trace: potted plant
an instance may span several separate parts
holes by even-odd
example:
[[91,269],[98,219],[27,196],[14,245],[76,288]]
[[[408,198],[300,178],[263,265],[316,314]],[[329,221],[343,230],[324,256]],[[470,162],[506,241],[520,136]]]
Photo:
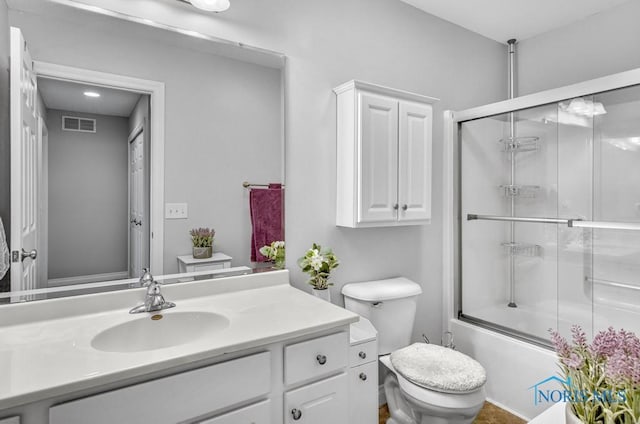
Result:
[[307,273],[311,278],[307,281],[312,287],[313,294],[330,302],[330,293],[327,287],[334,285],[328,281],[332,270],[339,266],[339,262],[335,254],[328,248],[323,249],[320,245],[313,243],[311,248],[298,260],[298,264],[303,272]]
[[266,245],[260,248],[259,252],[270,260],[274,262],[273,268],[278,269],[283,269],[285,264],[285,241],[273,241],[270,245]]
[[565,396],[568,400],[566,414],[567,423],[635,424],[640,422],[640,340],[634,333],[623,330],[616,331],[611,327],[595,336],[591,344],[587,343],[586,335],[579,326],[571,326],[572,338],[571,344],[557,332],[552,331],[552,341],[555,347],[564,381]]
[[192,254],[195,259],[201,259],[210,258],[213,252],[212,249],[213,241],[215,233],[215,229],[205,228],[195,228],[190,231],[193,249]]

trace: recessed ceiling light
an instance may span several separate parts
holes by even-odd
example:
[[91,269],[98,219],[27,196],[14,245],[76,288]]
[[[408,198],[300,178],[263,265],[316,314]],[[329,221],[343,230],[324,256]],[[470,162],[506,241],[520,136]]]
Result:
[[93,91],[85,91],[83,94],[88,97],[96,98],[102,96],[98,93]]
[[230,6],[230,0],[190,0],[190,3],[195,7],[206,11],[219,12],[226,11]]

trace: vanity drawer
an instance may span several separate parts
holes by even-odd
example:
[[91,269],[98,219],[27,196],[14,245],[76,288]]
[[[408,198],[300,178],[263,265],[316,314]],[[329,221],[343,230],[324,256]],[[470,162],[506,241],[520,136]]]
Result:
[[20,418],[16,416],[17,417],[12,417],[8,418],[0,419],[0,424],[20,424]]
[[350,346],[349,361],[349,366],[351,367],[361,365],[373,361],[377,361],[378,357],[377,352],[377,340],[373,340],[368,342],[362,343],[356,345]]
[[285,384],[290,385],[306,380],[323,376],[347,366],[348,362],[348,332],[338,333],[290,345],[285,347],[284,355],[285,361],[285,371],[284,376]]
[[[93,424],[136,424],[140,423],[173,424],[211,413],[226,407],[266,395],[270,392],[271,382],[271,355],[269,351],[233,360],[123,388],[54,406],[49,410],[50,424],[85,424],[89,421]],[[251,381],[241,378],[237,376],[251,376]]]
[[237,410],[203,421],[198,422],[197,424],[271,424],[271,408],[270,401],[267,400],[262,402]]

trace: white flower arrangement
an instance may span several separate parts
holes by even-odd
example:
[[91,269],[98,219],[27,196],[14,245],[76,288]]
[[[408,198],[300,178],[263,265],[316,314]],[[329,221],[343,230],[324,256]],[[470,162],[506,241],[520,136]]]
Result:
[[266,245],[260,248],[259,251],[262,255],[274,262],[274,268],[280,269],[284,269],[285,259],[285,241],[273,241],[270,245]]
[[297,261],[302,271],[310,275],[311,277],[308,282],[314,289],[321,290],[327,289],[332,283],[328,282],[332,270],[339,266],[339,262],[335,254],[328,248],[323,249],[320,245],[313,243],[311,248]]

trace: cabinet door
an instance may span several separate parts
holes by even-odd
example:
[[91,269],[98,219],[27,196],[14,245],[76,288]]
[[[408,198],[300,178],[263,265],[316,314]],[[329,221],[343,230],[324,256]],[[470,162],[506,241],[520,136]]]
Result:
[[398,202],[400,206],[398,221],[428,221],[431,216],[431,180],[432,158],[432,109],[430,105],[407,102],[400,102],[399,109],[399,169]]
[[359,151],[358,194],[358,223],[395,221],[397,217],[398,160],[398,104],[397,100],[384,97],[360,93],[359,100],[360,126]]
[[342,374],[320,381],[286,393],[285,400],[284,422],[287,424],[294,424],[298,423],[303,424],[348,424],[348,398],[347,400],[348,386],[347,375],[343,373]]
[[378,361],[375,360],[366,364],[351,368],[349,371],[349,424],[376,424],[378,421]]
[[271,424],[271,410],[270,401],[268,400],[237,410],[236,410],[217,417],[198,422],[197,424]]
[[0,424],[20,424],[20,418],[18,417],[12,417],[8,418],[0,419]]

